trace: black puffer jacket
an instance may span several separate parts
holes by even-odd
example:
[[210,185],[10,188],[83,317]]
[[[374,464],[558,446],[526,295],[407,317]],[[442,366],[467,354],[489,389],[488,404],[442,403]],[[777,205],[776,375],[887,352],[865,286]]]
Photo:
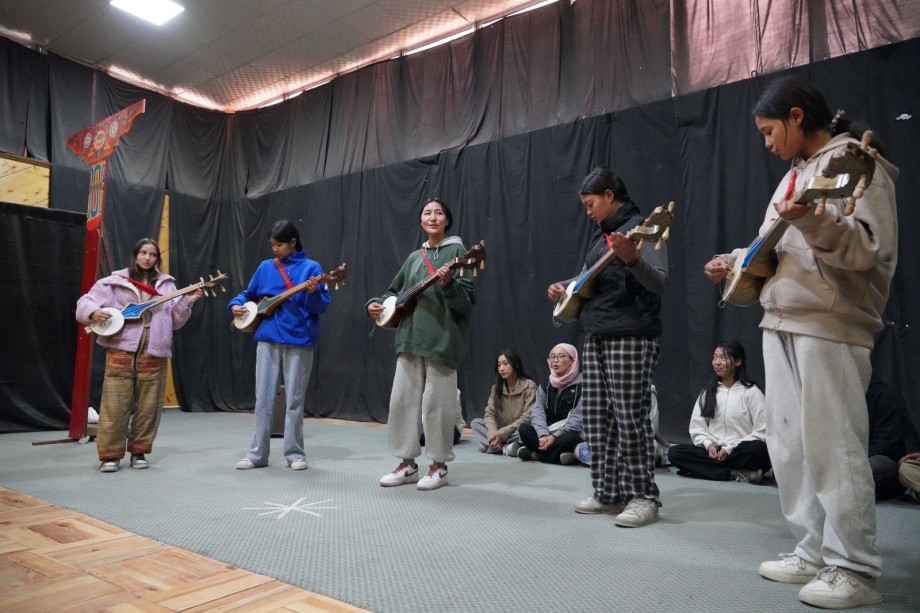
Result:
[[[579,319],[582,331],[595,335],[611,337],[659,337],[662,330],[660,318],[661,296],[668,283],[668,260],[666,243],[657,251],[652,242],[641,249],[639,260],[631,267],[627,267],[623,261],[617,258],[599,277],[596,284],[597,294],[584,305]],[[636,205],[630,202],[624,205],[615,213],[601,223],[599,232],[591,244],[586,257],[586,267],[590,267],[609,250],[604,233],[620,232],[624,234],[644,221]]]

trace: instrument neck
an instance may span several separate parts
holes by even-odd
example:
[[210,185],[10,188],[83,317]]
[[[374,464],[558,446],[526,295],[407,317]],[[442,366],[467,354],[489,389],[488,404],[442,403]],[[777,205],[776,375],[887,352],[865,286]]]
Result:
[[[426,289],[431,285],[439,278],[437,272],[435,272],[430,275],[421,281],[399,293],[396,301],[397,305],[401,304],[411,299]],[[448,263],[448,268],[452,270],[455,268],[459,260],[455,258]]]

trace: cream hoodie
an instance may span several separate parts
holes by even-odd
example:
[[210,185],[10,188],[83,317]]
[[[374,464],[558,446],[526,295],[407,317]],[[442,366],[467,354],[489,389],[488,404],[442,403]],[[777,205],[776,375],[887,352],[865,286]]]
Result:
[[[856,204],[855,212],[849,216],[842,215],[846,199],[828,199],[824,216],[817,217],[813,209],[801,218],[792,221],[776,248],[778,263],[776,274],[767,281],[760,295],[760,302],[765,311],[760,327],[872,348],[875,333],[882,328],[881,316],[887,301],[890,283],[896,267],[898,248],[897,216],[894,183],[899,170],[879,155],[872,181]],[[847,135],[837,135],[809,159],[800,161],[796,168],[796,185],[799,189],[826,167],[835,150],[856,141]],[[771,198],[760,233],[765,232],[779,216],[772,204],[784,199],[793,169],[789,170]],[[722,256],[731,265],[743,251],[739,249]]]

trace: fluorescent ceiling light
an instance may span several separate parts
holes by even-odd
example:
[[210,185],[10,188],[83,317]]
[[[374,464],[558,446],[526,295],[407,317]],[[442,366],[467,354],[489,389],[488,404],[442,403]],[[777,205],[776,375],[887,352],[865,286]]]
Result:
[[110,4],[115,7],[132,14],[156,25],[161,25],[185,10],[183,7],[169,0],[111,0]]

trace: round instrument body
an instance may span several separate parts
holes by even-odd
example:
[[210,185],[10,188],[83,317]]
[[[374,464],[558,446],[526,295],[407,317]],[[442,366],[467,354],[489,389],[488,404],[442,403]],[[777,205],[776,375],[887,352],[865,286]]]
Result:
[[570,323],[576,320],[580,311],[581,301],[574,291],[577,280],[570,282],[565,291],[565,295],[556,302],[553,313],[554,318],[564,322]]
[[759,304],[759,297],[767,279],[747,273],[743,268],[744,252],[735,261],[730,272],[726,276],[726,282],[722,294],[722,301],[739,306],[751,306]]
[[245,330],[251,326],[256,320],[258,308],[255,302],[250,301],[241,306],[246,309],[246,314],[238,316],[235,316],[232,323],[238,329]]
[[392,321],[396,312],[396,308],[397,296],[389,296],[382,304],[384,310],[380,314],[376,319],[376,325],[386,328],[390,328],[395,327],[395,322]]
[[105,322],[100,323],[93,321],[89,324],[91,329],[97,335],[106,337],[114,335],[121,331],[124,325],[124,317],[120,310],[109,307],[105,307],[100,310],[111,315]]

